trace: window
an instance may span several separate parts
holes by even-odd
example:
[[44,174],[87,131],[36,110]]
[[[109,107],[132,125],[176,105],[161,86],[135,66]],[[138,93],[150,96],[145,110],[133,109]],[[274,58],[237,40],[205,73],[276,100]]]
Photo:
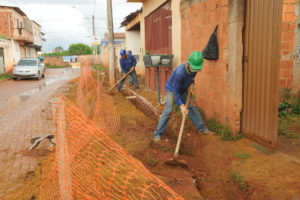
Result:
[[18,64],[16,65],[21,66],[36,66],[37,64],[38,63],[34,60],[20,60]]

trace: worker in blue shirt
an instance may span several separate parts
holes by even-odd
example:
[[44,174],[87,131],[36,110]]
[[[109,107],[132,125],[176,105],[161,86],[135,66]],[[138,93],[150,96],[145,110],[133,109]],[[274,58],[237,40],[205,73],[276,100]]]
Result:
[[186,98],[187,100],[188,88],[194,83],[194,79],[197,73],[202,70],[203,64],[203,60],[202,53],[195,51],[189,57],[188,62],[178,66],[172,73],[165,86],[166,92],[166,105],[164,110],[160,118],[157,128],[154,133],[154,141],[159,142],[166,128],[173,109],[174,101],[181,110],[182,115],[186,115],[188,114],[192,121],[199,134],[211,135],[215,133],[209,131],[203,122],[199,111],[197,107],[189,105],[188,108],[185,106]]
[[139,86],[137,76],[135,70],[136,63],[136,59],[133,56],[131,57],[126,54],[126,50],[123,50],[123,48],[120,52],[121,57],[120,60],[120,64],[122,72],[122,79],[123,79],[118,86],[118,91],[120,91],[123,85],[126,78],[124,78],[127,73],[129,73],[129,77],[130,75],[136,88],[137,91],[139,88]]
[[[134,64],[135,62],[134,68],[136,65],[136,60],[134,56],[132,56],[132,51],[131,50],[127,50],[127,54],[129,59],[133,61]],[[128,83],[129,85],[133,85],[133,81],[131,77],[132,76],[128,76]]]

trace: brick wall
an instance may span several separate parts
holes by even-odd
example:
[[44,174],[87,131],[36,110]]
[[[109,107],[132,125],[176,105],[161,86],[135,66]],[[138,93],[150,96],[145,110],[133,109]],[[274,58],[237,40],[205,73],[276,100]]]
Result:
[[[44,63],[46,64],[53,65],[64,66],[70,64],[68,63],[63,62],[63,57],[61,56],[45,56],[44,59]],[[82,63],[87,62],[89,62],[92,66],[95,62],[95,60],[94,55],[79,55],[78,57],[78,61]],[[100,63],[100,57],[98,54],[97,60],[98,58],[98,63]]]
[[283,0],[282,26],[281,48],[280,72],[280,88],[290,88],[292,87],[293,71],[293,64],[295,48],[295,32],[297,19],[295,11],[295,5],[297,4],[297,0]]
[[214,30],[217,23],[219,27],[218,32],[218,37],[220,52],[220,56],[218,61],[205,61],[202,71],[197,75],[195,83],[196,83],[196,90],[197,102],[200,108],[203,109],[207,117],[216,117],[218,121],[224,124],[229,124],[234,126],[236,119],[232,117],[228,108],[233,106],[228,105],[228,78],[227,80],[228,72],[228,54],[229,50],[228,37],[228,0],[203,0],[193,5],[181,9],[182,19],[182,62],[186,62],[190,53],[196,50],[201,52],[206,45],[210,36]]
[[[1,8],[0,10],[0,35],[4,35],[7,38],[9,38],[9,31],[8,18],[8,14],[10,13],[6,12],[2,12]],[[12,30],[11,34],[13,34],[13,30],[12,21],[11,24],[11,32]],[[11,14],[10,15],[11,17]]]
[[62,56],[45,56],[44,58],[44,62],[45,64],[54,65],[63,66],[68,64],[69,63],[64,63],[63,60]]

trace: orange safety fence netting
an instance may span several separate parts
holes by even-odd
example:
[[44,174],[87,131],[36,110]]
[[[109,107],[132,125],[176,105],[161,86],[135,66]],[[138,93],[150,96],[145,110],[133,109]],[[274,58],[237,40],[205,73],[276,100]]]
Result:
[[[136,199],[154,200],[183,199],[166,185],[159,179],[148,171],[141,163],[131,156],[108,136],[113,130],[117,131],[120,123],[120,118],[114,105],[111,97],[105,94],[104,88],[99,88],[99,83],[93,78],[91,70],[88,64],[82,65],[82,70],[77,92],[77,101],[79,108],[62,95],[53,100],[53,110],[56,142],[55,157],[50,167],[45,165],[43,172],[41,188],[40,189],[40,199],[46,200],[93,199],[125,200]],[[90,102],[90,99],[96,99],[97,99]]]

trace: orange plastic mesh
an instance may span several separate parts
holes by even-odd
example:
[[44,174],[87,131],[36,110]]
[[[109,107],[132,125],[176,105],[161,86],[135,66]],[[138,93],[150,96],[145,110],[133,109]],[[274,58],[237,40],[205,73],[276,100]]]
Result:
[[[77,92],[77,102],[80,106],[78,107],[63,96],[59,96],[53,100],[53,109],[56,145],[55,154],[51,166],[45,166],[43,171],[41,188],[40,189],[40,199],[45,200],[67,200],[71,199],[82,200],[86,199],[91,200],[97,199],[118,200],[143,199],[148,200],[164,200],[183,199],[162,182],[162,181],[148,171],[141,163],[131,156],[122,148],[109,137],[110,129],[116,129],[119,125],[120,118],[116,116],[117,111],[113,104],[112,98],[106,95],[103,88],[97,88],[98,84],[93,77],[90,69],[86,63],[82,68],[82,71]],[[90,99],[94,99],[95,95],[96,97],[92,120],[86,113],[91,113]]]

